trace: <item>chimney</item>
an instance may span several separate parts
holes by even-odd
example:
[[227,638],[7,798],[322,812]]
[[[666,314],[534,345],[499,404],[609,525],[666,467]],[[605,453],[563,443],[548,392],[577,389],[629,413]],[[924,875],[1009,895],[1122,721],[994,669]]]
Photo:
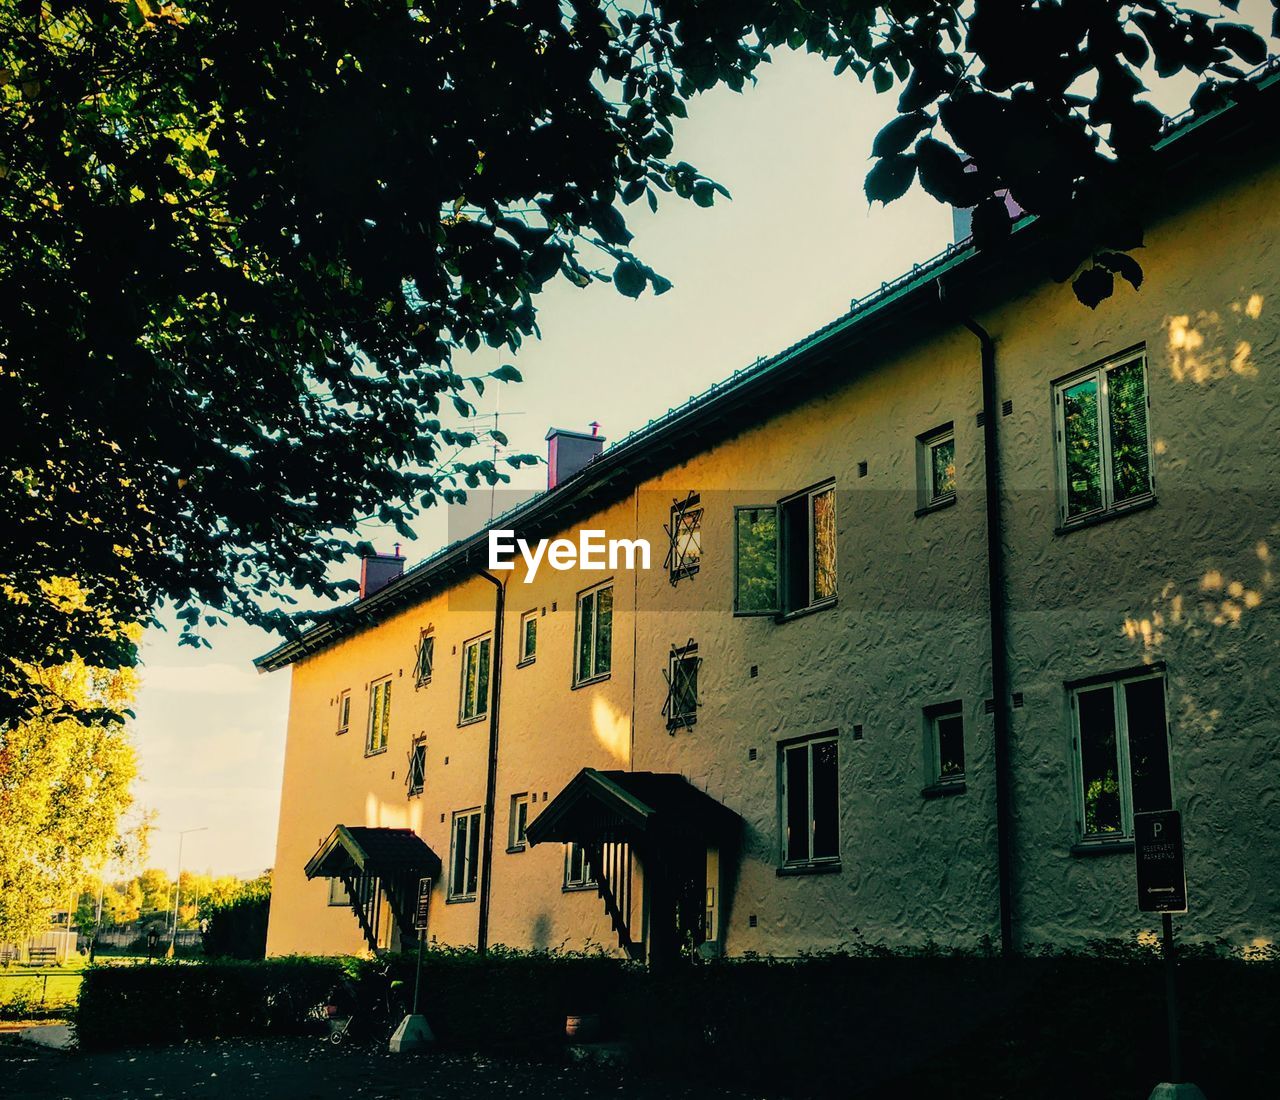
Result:
[[393,555],[374,554],[363,558],[361,562],[361,569],[359,598],[364,600],[403,575],[405,560],[400,554],[398,542]]
[[605,438],[599,434],[599,422],[593,422],[588,426],[592,429],[589,434],[554,428],[550,429],[546,437],[548,444],[548,489],[552,489],[591,463],[602,451]]

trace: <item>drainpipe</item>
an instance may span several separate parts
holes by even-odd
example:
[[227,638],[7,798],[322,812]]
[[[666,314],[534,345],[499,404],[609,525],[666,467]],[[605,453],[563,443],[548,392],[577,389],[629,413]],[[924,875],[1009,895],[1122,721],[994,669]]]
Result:
[[490,679],[491,702],[490,711],[488,757],[483,815],[482,862],[478,908],[477,951],[483,957],[487,952],[494,836],[494,823],[503,659],[503,633],[505,602],[505,584],[487,571],[479,570],[477,574],[492,583],[496,588]]
[[[1012,864],[1012,819],[1008,649],[1001,489],[997,431],[999,411],[996,389],[996,352],[994,340],[983,327],[967,315],[951,310],[962,325],[978,339],[981,351],[981,363],[989,612],[990,655],[992,675],[999,911],[1001,953],[1006,957],[1016,954],[1013,933]],[[939,303],[949,306],[941,278],[937,282]]]

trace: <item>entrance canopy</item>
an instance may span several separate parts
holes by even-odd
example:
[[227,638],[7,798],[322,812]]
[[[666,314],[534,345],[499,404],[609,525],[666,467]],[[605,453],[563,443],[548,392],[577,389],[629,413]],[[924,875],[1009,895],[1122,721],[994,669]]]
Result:
[[702,843],[703,847],[730,843],[738,837],[742,822],[738,815],[675,773],[608,771],[584,768],[526,828],[531,844],[550,841],[583,843],[606,832],[625,834],[633,844],[680,839]]
[[556,842],[578,844],[624,951],[635,959],[645,954],[632,925],[639,915],[631,897],[632,860],[643,869],[647,904],[647,954],[652,964],[675,956],[685,942],[701,943],[706,937],[708,896],[706,874],[708,848],[734,850],[743,826],[738,815],[675,773],[603,771],[587,768],[581,771],[525,829],[529,843]]
[[419,879],[438,880],[442,867],[441,860],[413,830],[337,825],[305,867],[306,878],[336,878],[344,884],[351,905],[371,950],[377,950],[380,945],[383,899],[387,900],[392,918],[403,942],[415,940],[414,909]]

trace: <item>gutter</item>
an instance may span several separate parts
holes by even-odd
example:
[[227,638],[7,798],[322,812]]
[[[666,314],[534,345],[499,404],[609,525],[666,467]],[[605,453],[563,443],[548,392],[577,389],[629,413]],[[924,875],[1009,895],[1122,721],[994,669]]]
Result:
[[505,584],[483,568],[477,574],[495,585],[495,601],[493,639],[491,654],[489,687],[491,696],[487,771],[483,813],[481,867],[477,929],[477,953],[482,956],[487,954],[491,892],[491,871],[493,862],[495,809],[503,660],[503,634],[505,603]]
[[[955,312],[956,318],[980,343],[983,431],[990,653],[993,706],[993,749],[995,768],[999,920],[1001,955],[1008,958],[1017,952],[1013,937],[1012,859],[1012,810],[1010,748],[1010,697],[1006,593],[1001,486],[997,432],[998,402],[996,386],[996,344],[987,330],[963,312]],[[945,308],[949,307],[941,277],[936,282],[939,303]]]

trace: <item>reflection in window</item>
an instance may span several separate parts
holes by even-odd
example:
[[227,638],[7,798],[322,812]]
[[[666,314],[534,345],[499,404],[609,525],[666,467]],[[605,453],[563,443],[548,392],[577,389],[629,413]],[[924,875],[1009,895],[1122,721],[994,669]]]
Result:
[[1063,519],[1067,521],[1104,513],[1149,495],[1152,489],[1144,357],[1140,353],[1093,368],[1056,387]]

